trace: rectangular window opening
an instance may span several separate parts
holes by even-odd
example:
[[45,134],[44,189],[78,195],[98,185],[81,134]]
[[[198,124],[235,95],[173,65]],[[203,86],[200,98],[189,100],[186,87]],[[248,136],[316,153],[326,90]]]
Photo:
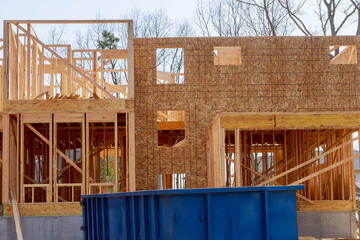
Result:
[[183,48],[163,48],[161,49],[157,49],[156,52],[157,83],[158,84],[184,84],[184,53]]
[[357,64],[357,47],[354,45],[334,45],[329,47],[329,50],[330,64]]
[[159,177],[159,189],[185,189],[186,187],[186,174],[184,173],[177,173],[173,174],[160,174]]
[[172,110],[168,111],[157,111],[157,120],[158,142],[158,146],[165,147],[180,147],[185,146],[186,142],[185,141],[185,117],[184,110]]
[[214,65],[241,65],[241,47],[225,46],[227,47],[214,47]]

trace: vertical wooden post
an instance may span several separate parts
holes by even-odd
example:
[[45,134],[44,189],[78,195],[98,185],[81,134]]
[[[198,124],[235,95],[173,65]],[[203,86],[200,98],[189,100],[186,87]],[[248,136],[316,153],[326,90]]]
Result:
[[[246,167],[247,163],[247,147],[246,149],[247,143],[246,133],[247,132],[243,131],[244,138],[243,143],[243,148],[244,156],[243,160],[244,158],[243,165],[245,165]],[[243,182],[243,186],[248,186],[248,175],[247,171],[245,172],[244,173]]]
[[[256,160],[254,161],[253,144],[253,137],[252,130],[250,130],[250,167],[249,165],[250,169],[251,169],[255,170],[255,166],[254,165],[256,164],[254,164]],[[249,171],[250,177],[250,185],[253,185],[253,174],[250,172]]]
[[58,158],[56,148],[57,150],[57,124],[54,120],[53,132],[54,133],[49,135],[53,135],[53,142],[54,150],[52,155],[53,159],[53,166],[54,164],[53,171],[53,176],[54,196],[54,202],[58,202],[58,193],[57,180],[58,162]]
[[119,175],[118,166],[119,168],[118,159],[118,124],[117,113],[115,113],[114,132],[115,130],[114,138],[115,144],[115,151],[114,162],[115,168],[114,175],[114,180],[115,186],[114,191],[116,192],[120,191],[118,189],[119,183],[118,179]]
[[50,97],[54,97],[54,80],[55,82],[54,75],[54,68],[51,64],[50,80],[50,87],[49,91],[50,93]]
[[86,124],[86,128],[85,126],[86,132],[86,151],[86,155],[85,153],[86,159],[85,158],[86,168],[86,172],[85,170],[86,177],[86,181],[85,186],[86,184],[86,188],[85,190],[86,194],[89,194],[90,187],[89,186],[89,180],[90,164],[89,147],[90,147],[89,142],[90,142],[89,129],[89,123],[87,117],[87,113],[86,116],[85,120]]
[[129,191],[136,191],[136,172],[135,159],[136,161],[135,154],[135,114],[133,111],[128,113],[129,117],[128,119],[129,123],[129,147],[128,151],[129,159],[129,181],[128,179],[129,185]]
[[15,66],[16,75],[14,80],[13,88],[15,84],[15,86],[14,90],[13,90],[15,94],[13,96],[14,99],[19,99],[20,93],[21,95],[20,88],[21,90],[20,83],[20,75],[19,62],[20,44],[19,28],[19,24],[17,22],[16,27],[17,32],[16,37],[16,46],[17,48],[16,53]]
[[[220,187],[226,187],[226,181],[225,183],[226,177],[226,171],[225,152],[225,129],[224,129],[219,126],[219,137],[220,155],[220,161],[219,165],[220,173]],[[219,123],[220,125],[220,120]]]
[[[286,130],[284,130],[284,152],[285,168],[285,173],[288,169],[287,158],[287,139]],[[285,184],[288,185],[288,174],[286,174],[285,177]]]
[[[331,169],[330,172],[330,196],[331,194],[330,200],[333,200],[334,196],[333,185],[333,169]],[[330,156],[328,154],[328,166],[330,166],[333,162],[333,155],[335,158],[335,154],[333,153],[331,153]],[[330,147],[332,144],[332,136],[333,135],[329,134],[329,138],[328,143],[329,143],[326,150],[328,150],[328,146]]]
[[[322,200],[322,188],[321,179],[321,175],[319,175],[318,178],[318,182],[319,196],[319,200]],[[317,132],[317,141],[318,157],[321,153],[320,152],[320,134],[318,129]],[[320,169],[320,163],[321,165],[320,158],[317,162],[318,166],[318,169]]]
[[25,150],[24,141],[24,128],[23,117],[21,114],[21,119],[20,138],[21,142],[20,143],[20,202],[23,203],[25,202],[24,176],[24,154]]
[[[345,171],[344,173],[345,164],[342,164],[342,165],[337,168],[341,167],[340,168],[341,176],[341,199],[344,200],[345,200]],[[338,154],[338,156],[339,156],[337,161],[342,161],[340,160],[344,158],[344,147],[342,147],[338,150],[340,150]],[[342,143],[345,141],[343,140],[340,142]],[[342,132],[345,133],[345,130]]]
[[[87,162],[86,155],[86,137],[85,128],[86,130],[85,119],[86,115],[85,113],[83,119],[81,123],[82,129],[82,140],[81,144],[82,148],[81,153],[82,169],[83,173],[82,174],[82,181],[81,192],[82,194],[86,194],[86,176],[87,172],[86,167],[86,160]],[[76,158],[75,156],[74,159]]]
[[[62,94],[69,95],[71,92],[71,71],[72,71],[70,67],[68,67],[67,70],[66,81],[64,81],[63,85]],[[72,51],[71,46],[68,46],[67,49],[67,59],[70,64],[72,64]],[[82,127],[84,127],[83,124]]]
[[[93,51],[93,72],[95,72],[97,68],[97,52],[95,51]],[[93,81],[97,83],[98,83],[98,73],[95,73],[93,76]],[[97,88],[94,84],[93,91],[94,92],[92,93],[97,94]],[[98,91],[100,91],[99,89]]]
[[38,96],[37,95],[36,91],[38,82],[37,77],[38,74],[37,69],[38,71],[37,64],[37,54],[38,56],[37,49],[37,44],[34,42],[32,46],[31,63],[31,76],[32,74],[31,83],[31,96],[28,98],[32,98],[36,96]]
[[[356,211],[356,196],[355,179],[356,181],[355,176],[354,163],[355,159],[354,158],[351,162],[351,175],[352,183],[351,181],[352,192],[351,197],[352,201],[353,211]],[[359,152],[360,150],[360,140],[359,138],[358,142]],[[358,130],[358,137],[360,137],[360,130]],[[353,150],[351,152],[353,155]],[[360,156],[359,158],[359,163],[360,161]],[[357,213],[360,214],[360,212]],[[351,149],[353,149],[352,147]]]
[[[298,165],[299,165],[299,147],[298,134],[299,136],[298,130],[295,130],[295,164]],[[297,168],[296,173],[296,178],[294,179],[298,180],[299,178],[298,179],[298,174],[299,170]]]
[[[54,178],[56,178],[57,174],[57,165],[53,165],[53,117],[51,117],[49,124],[49,166],[49,183],[47,195],[47,202],[52,202],[53,184],[53,174],[52,174],[54,171]],[[57,197],[56,200],[57,202]],[[54,124],[56,124],[55,122]]]
[[27,49],[26,54],[27,52],[27,58],[26,62],[27,66],[26,71],[25,91],[25,99],[30,99],[30,90],[31,72],[31,36],[30,38],[31,26],[29,22],[27,25]]
[[[20,151],[20,142],[19,144],[20,136],[20,131],[19,127],[21,122],[20,121],[20,115],[18,114],[15,116],[17,117],[16,134],[16,145],[17,143],[16,150],[16,157],[15,161],[16,169],[19,169]],[[19,176],[20,174],[18,170],[16,170],[16,188],[14,189],[18,190],[16,192],[17,199],[20,199],[20,191]]]
[[[262,174],[266,176],[267,174],[267,172],[265,170],[265,154],[264,139],[264,131],[261,131],[261,136],[262,152]],[[264,178],[263,180],[265,180]]]
[[44,91],[44,76],[45,72],[44,55],[45,55],[44,50],[45,52],[44,46],[42,46],[42,51],[40,59],[40,76],[39,89],[39,93]]
[[128,22],[128,60],[127,58],[128,64],[128,98],[134,98],[134,44],[133,39],[134,35],[133,26],[133,22],[132,20]]
[[[129,147],[129,117],[127,112],[125,118],[126,118],[126,122],[125,141],[125,151],[122,150],[121,154],[122,158],[122,161],[125,161],[125,163],[122,163],[126,165],[125,171],[121,171],[124,172],[126,173],[122,175],[122,182],[125,182],[125,190],[122,186],[122,189],[124,189],[124,191],[130,191],[129,180],[129,151],[128,153]],[[122,144],[122,148],[124,148],[124,144]],[[124,151],[125,153],[125,159],[124,156]],[[123,179],[124,178],[126,179]]]
[[[4,40],[3,44],[4,48],[3,53],[3,77],[2,82],[3,82],[2,86],[3,88],[2,105],[9,97],[9,51],[9,23],[6,21],[4,21],[3,26],[4,36]],[[9,197],[8,194],[6,198],[8,201]]]
[[267,148],[264,146],[265,142],[264,137],[264,133],[262,133],[262,139],[263,151],[264,157],[263,161],[265,162],[263,162],[264,168],[263,167],[264,175],[267,176],[268,174],[268,159]]
[[[311,153],[311,149],[309,152],[309,143],[308,130],[304,130],[306,131],[306,156],[304,161],[308,161],[307,160],[312,158]],[[308,183],[307,186],[308,194],[307,196],[311,199],[312,195],[311,197],[311,188],[313,185],[313,183],[314,179],[310,179],[307,183]]]
[[276,166],[277,157],[275,145],[275,130],[272,131],[273,148],[273,162],[274,172],[274,176],[278,175],[277,174],[277,164]]
[[241,172],[241,164],[240,166],[241,150],[240,146],[241,142],[240,131],[238,128],[235,131],[235,178],[236,182],[235,183],[236,187],[240,187],[241,185],[241,177],[242,179]]
[[[225,186],[227,187],[231,187],[231,177],[230,162],[226,157],[225,159],[225,170],[226,168],[225,175]],[[230,147],[230,134],[226,135],[226,130],[224,134],[225,138],[225,156],[230,157],[230,151],[229,153]]]
[[[104,72],[104,68],[102,67],[100,71],[100,78],[101,80],[100,84],[102,87],[103,88],[105,87]],[[99,91],[99,98],[102,99],[104,94],[103,95],[103,91]]]
[[9,202],[9,166],[10,168],[9,159],[10,155],[9,154],[9,135],[10,119],[10,115],[8,114],[3,114],[3,153],[2,174],[2,203],[6,204],[7,203]]

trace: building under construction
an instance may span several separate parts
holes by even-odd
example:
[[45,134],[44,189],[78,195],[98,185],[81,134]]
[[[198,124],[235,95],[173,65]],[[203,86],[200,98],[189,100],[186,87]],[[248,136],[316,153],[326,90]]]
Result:
[[[1,190],[2,216],[0,222],[1,239],[13,239],[15,230],[13,219],[13,203],[17,202],[24,234],[32,234],[32,239],[48,239],[51,233],[58,238],[81,239],[80,227],[81,223],[81,194],[90,194],[159,189],[293,185],[303,184],[305,189],[297,192],[298,224],[300,236],[352,238],[356,236],[356,198],[355,179],[359,158],[360,100],[360,72],[357,49],[360,42],[359,36],[313,37],[220,37],[198,38],[133,38],[133,20],[61,21],[22,21],[4,21],[4,35],[0,42],[1,134]],[[76,49],[70,44],[49,45],[41,41],[37,34],[37,27],[45,24],[111,24],[127,26],[127,49]],[[180,63],[176,69],[165,67],[160,69],[159,59],[165,55],[175,56]],[[113,73],[125,74],[126,82],[114,85],[110,78]],[[107,64],[114,60],[124,62],[124,67],[106,68]],[[39,233],[30,228],[40,225],[46,233]]]

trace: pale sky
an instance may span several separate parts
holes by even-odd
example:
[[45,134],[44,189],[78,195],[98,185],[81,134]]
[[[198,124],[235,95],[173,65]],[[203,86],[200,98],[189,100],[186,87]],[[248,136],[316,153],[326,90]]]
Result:
[[[98,13],[100,14],[102,19],[110,19],[119,18],[127,12],[137,6],[144,12],[153,10],[159,8],[163,9],[172,20],[181,20],[185,18],[189,20],[189,22],[194,22],[194,18],[197,0],[110,0],[31,0],[0,0],[0,36],[2,36],[3,30],[2,20],[52,20],[56,19],[63,20],[75,20],[79,19],[88,20],[95,19]],[[356,30],[356,24],[355,22],[342,31],[341,34],[353,35]],[[308,19],[310,18],[304,20],[307,25],[311,27],[313,23],[319,21],[316,19]],[[292,35],[302,35],[299,31],[295,31]],[[313,9],[306,10],[313,13]]]
[[151,11],[158,8],[165,10],[169,17],[172,19],[182,20],[185,16],[190,21],[196,8],[196,0],[183,0],[179,1],[171,0],[98,0],[0,0],[0,20],[1,24],[0,29],[1,36],[3,31],[3,20],[53,20],[57,19],[62,20],[75,20],[80,19],[87,20],[95,19],[97,14],[100,13],[101,18],[119,18],[135,6],[139,7],[144,11]]

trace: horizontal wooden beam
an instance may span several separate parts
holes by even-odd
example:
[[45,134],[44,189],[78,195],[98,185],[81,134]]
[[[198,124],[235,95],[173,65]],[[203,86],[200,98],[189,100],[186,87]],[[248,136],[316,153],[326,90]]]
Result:
[[[41,203],[18,203],[18,206],[19,212],[21,216],[30,216],[63,215],[82,215],[82,208],[78,202],[74,203],[45,203],[47,204]],[[13,215],[12,211],[12,207],[11,204],[5,204],[4,206],[3,204],[4,210],[4,216],[11,216]]]
[[276,128],[287,129],[306,129],[343,128],[360,128],[360,114],[312,114],[310,115],[276,115],[275,124],[276,122]]
[[272,115],[243,115],[240,113],[226,113],[228,114],[223,114],[219,117],[221,118],[220,124],[221,128],[231,128],[250,129],[270,129],[274,128],[274,116]]
[[126,112],[133,111],[134,107],[134,100],[126,99],[58,99],[50,100],[40,99],[36,100],[4,100],[3,111],[11,113],[24,112],[59,112],[57,111],[65,112],[100,112]]
[[157,129],[160,130],[183,130],[185,129],[185,125],[184,121],[171,121],[167,122],[157,122]]
[[52,115],[48,113],[23,113],[22,116],[22,122],[25,123],[51,123],[52,119]]
[[306,202],[302,201],[298,201],[297,204],[297,210],[301,212],[312,212],[327,211],[325,212],[334,211],[352,211],[352,201],[348,200],[325,200],[321,201],[313,201],[313,204]]
[[351,128],[358,129],[360,126],[360,113],[352,114],[347,113],[345,114],[273,114],[255,114],[231,113],[225,113],[220,115],[220,123],[222,128],[233,129],[237,128],[245,130],[250,129],[257,129],[261,130],[274,129],[284,130],[289,129],[324,129],[328,128],[337,129]]

